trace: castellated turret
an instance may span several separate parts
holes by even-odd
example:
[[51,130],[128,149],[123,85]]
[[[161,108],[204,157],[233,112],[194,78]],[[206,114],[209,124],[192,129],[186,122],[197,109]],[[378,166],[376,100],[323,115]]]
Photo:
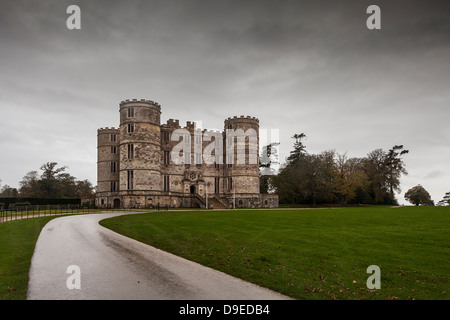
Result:
[[[278,199],[277,195],[261,195],[259,189],[259,119],[249,116],[231,117],[225,120],[223,132],[196,128],[195,122],[187,121],[185,126],[180,125],[179,120],[170,119],[161,125],[161,105],[151,100],[133,99],[120,102],[119,108],[120,122],[119,128],[102,128],[98,130],[98,182],[96,202],[100,208],[130,208],[195,207],[207,208],[278,207]],[[185,159],[181,164],[178,159]],[[177,148],[182,145],[182,149]]]
[[119,129],[113,128],[99,128],[97,134],[98,148],[97,155],[98,153],[97,166],[97,193],[105,197],[99,202],[103,202],[103,205],[113,205],[113,203],[108,203],[112,195],[119,190],[119,148],[120,138]]
[[160,152],[161,154],[160,135],[160,118],[161,112],[160,105],[153,101],[132,99],[124,101],[120,103],[120,179],[120,193],[124,197],[124,202],[132,204],[134,199],[126,197],[127,196],[147,193],[151,191],[161,191]]
[[[241,115],[240,117],[230,117],[224,121],[224,131],[226,137],[224,143],[225,147],[224,158],[226,162],[225,169],[225,174],[228,179],[228,191],[239,194],[252,194],[259,193],[259,120],[254,117]],[[243,158],[239,162],[238,154],[239,150],[245,153]],[[234,146],[232,154],[226,144],[230,145],[232,139]],[[243,138],[234,137],[233,132],[238,136],[243,134]]]

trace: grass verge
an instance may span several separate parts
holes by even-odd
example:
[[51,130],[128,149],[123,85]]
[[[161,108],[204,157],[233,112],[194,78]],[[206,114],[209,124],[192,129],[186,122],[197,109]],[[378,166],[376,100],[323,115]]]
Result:
[[[101,221],[102,225],[122,234],[167,251],[298,299],[449,299],[449,271],[450,241],[449,237],[450,207],[404,207],[400,208],[378,207],[356,208],[301,210],[253,210],[186,212],[166,212],[116,217]],[[381,270],[381,290],[369,290],[365,284],[369,276],[366,272],[369,265],[378,265]]]
[[26,299],[29,276],[29,269],[36,242],[41,231],[47,222],[56,217],[46,217],[27,219],[9,222],[6,222],[0,225],[0,300],[22,300]]

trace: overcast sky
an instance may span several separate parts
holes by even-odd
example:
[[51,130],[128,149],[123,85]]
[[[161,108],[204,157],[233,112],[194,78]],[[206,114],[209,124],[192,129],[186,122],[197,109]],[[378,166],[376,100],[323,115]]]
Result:
[[[372,0],[326,1],[244,0],[84,1],[36,1],[0,0],[0,183],[16,187],[27,172],[38,169],[43,163],[53,161],[69,167],[67,171],[80,180],[88,179],[96,186],[97,128],[119,126],[119,102],[126,99],[150,99],[162,104],[162,122],[172,117],[184,122],[199,120],[209,129],[222,129],[224,118],[236,115],[250,115],[259,118],[261,128],[280,129],[280,151],[283,158],[289,154],[295,133],[305,133],[307,152],[314,153],[332,149],[352,157],[362,157],[376,148],[387,150],[399,143],[411,152],[404,157],[409,174],[401,179],[402,192],[397,198],[404,204],[403,192],[418,184],[424,186],[437,203],[450,188],[450,1],[388,1]],[[81,30],[68,30],[66,9],[71,3],[81,7]],[[381,30],[368,30],[366,7],[376,3],[381,9]]]

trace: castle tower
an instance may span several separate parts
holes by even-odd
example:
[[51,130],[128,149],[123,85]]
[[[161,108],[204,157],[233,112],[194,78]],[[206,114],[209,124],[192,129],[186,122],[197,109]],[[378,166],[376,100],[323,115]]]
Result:
[[133,201],[136,201],[136,197],[154,191],[161,191],[161,181],[160,162],[161,146],[160,119],[161,111],[159,103],[149,100],[134,100],[125,100],[120,103],[120,181],[120,194],[123,198],[125,208],[133,205]]
[[[224,122],[225,141],[224,139],[224,175],[227,181],[226,184],[227,186],[225,192],[239,194],[259,194],[259,134],[259,121],[257,118],[248,116],[235,117],[226,119]],[[244,161],[239,161],[238,149],[240,149],[245,152]],[[227,146],[231,143],[230,139],[234,139],[234,150],[231,154]],[[237,136],[241,135],[241,138],[233,137],[232,133],[238,134]],[[229,164],[232,159],[234,164]]]
[[114,196],[116,196],[119,189],[119,141],[120,143],[119,129],[111,128],[102,128],[98,130],[97,137],[98,141],[97,146],[97,152],[98,156],[97,163],[97,187],[98,201],[97,205],[100,207],[114,207]]

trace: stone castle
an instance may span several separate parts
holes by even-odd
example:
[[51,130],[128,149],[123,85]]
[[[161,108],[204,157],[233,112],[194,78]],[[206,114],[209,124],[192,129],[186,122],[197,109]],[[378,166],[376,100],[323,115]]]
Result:
[[[161,124],[161,106],[152,100],[124,100],[120,104],[120,128],[98,128],[98,162],[96,203],[99,208],[141,208],[162,207],[243,208],[278,207],[278,196],[273,194],[260,194],[259,177],[259,120],[254,117],[235,116],[224,121],[224,131],[211,131],[198,129],[193,122],[187,122],[185,127],[180,127],[178,120],[169,119],[166,124]],[[243,140],[228,137],[233,142],[237,140],[236,148],[226,148],[226,132],[239,129],[243,132],[254,132],[256,145],[253,149],[256,161],[250,162],[251,153],[250,138]],[[247,149],[244,163],[237,161],[238,155],[237,151],[239,143]],[[171,153],[179,143],[180,136],[185,144],[182,152]],[[205,155],[212,152],[213,161],[205,161]],[[185,159],[184,163],[179,164],[179,158]]]

